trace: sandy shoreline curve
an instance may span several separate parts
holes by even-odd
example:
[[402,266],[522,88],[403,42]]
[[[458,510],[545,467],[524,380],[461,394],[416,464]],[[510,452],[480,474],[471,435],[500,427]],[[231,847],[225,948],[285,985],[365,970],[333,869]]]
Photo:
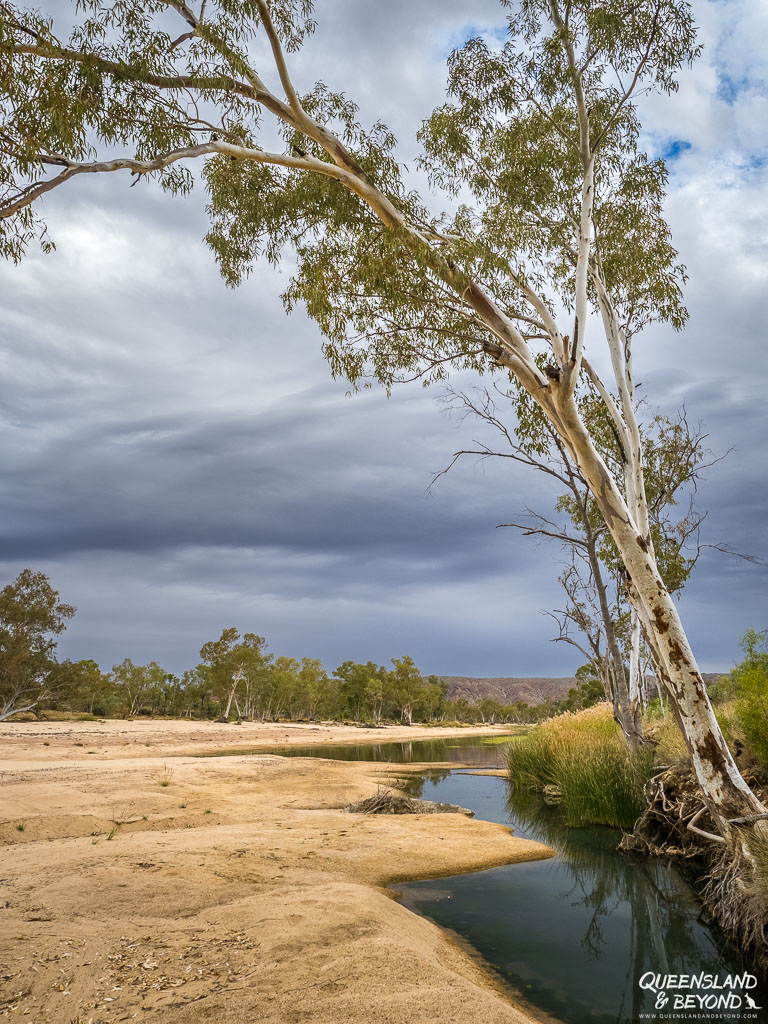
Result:
[[384,886],[407,879],[434,877],[552,855],[548,847],[517,838],[502,826],[454,815],[372,816],[344,814],[343,805],[371,794],[409,766],[280,757],[275,754],[189,757],[226,746],[361,742],[499,733],[498,728],[365,730],[330,726],[214,726],[204,722],[106,722],[6,723],[0,730],[0,921],[0,1015],[63,1024],[111,1024],[133,1020],[191,1024],[342,1024],[470,1024],[491,1019],[500,1024],[527,1024],[533,1018],[512,1003],[477,963],[437,926],[398,905]]

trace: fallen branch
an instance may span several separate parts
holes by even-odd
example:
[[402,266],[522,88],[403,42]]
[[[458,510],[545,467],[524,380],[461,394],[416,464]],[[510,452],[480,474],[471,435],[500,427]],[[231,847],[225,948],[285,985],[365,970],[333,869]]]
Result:
[[760,820],[768,820],[768,813],[758,813],[742,817],[738,817],[733,819],[728,819],[727,824],[748,824]]
[[726,845],[726,840],[722,837],[712,833],[703,830],[696,827],[695,823],[706,810],[706,806],[704,804],[694,816],[687,824],[687,829],[711,841]]

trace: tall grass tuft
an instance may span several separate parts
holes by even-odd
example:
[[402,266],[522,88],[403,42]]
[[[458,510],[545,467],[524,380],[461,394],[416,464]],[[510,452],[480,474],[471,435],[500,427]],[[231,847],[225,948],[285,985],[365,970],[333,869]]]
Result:
[[652,750],[629,751],[606,703],[580,712],[564,714],[538,725],[528,735],[510,743],[505,755],[511,781],[519,789],[542,789],[546,786],[556,787],[561,796],[563,812],[568,825],[575,827],[591,823],[630,829],[644,808],[643,786],[654,773],[655,755]]

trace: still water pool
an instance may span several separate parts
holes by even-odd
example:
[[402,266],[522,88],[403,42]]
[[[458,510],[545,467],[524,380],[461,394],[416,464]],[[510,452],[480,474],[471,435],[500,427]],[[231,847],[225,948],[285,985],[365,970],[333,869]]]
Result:
[[[426,799],[456,803],[475,811],[475,817],[509,826],[516,835],[544,842],[558,853],[552,860],[510,865],[441,879],[397,884],[401,902],[465,939],[533,1009],[568,1024],[637,1024],[644,1021],[768,1022],[768,991],[749,990],[757,1010],[673,1010],[672,995],[664,1010],[655,1010],[657,994],[639,984],[644,975],[713,974],[723,983],[728,974],[744,973],[749,967],[706,921],[692,884],[671,864],[621,853],[617,849],[620,832],[603,827],[565,828],[558,810],[527,794],[514,795],[505,779],[465,774],[459,770],[431,770],[410,779],[411,792]],[[502,747],[476,738],[454,740],[280,750],[284,754],[342,759],[405,762],[450,762],[487,767],[497,765]]]
[[[690,882],[671,864],[621,853],[616,849],[621,833],[603,827],[565,828],[558,810],[527,794],[513,795],[506,780],[452,773],[445,779],[425,776],[421,788],[424,799],[458,803],[475,811],[476,817],[510,826],[516,835],[548,843],[558,854],[551,860],[511,865],[434,881],[420,881],[396,886],[404,904],[465,938],[531,1005],[568,1024],[614,1024],[645,1021],[768,1021],[765,1010],[672,1010],[673,992],[664,1010],[654,1010],[658,994],[639,985],[644,975],[713,974],[723,983],[727,975],[746,971],[748,966],[703,919],[701,905]],[[750,990],[751,999],[761,1008],[768,1006],[768,992]]]
[[[270,746],[255,747],[247,750],[238,749],[237,754],[277,754],[282,756],[319,758],[348,761],[375,761],[397,763],[416,763],[449,762],[477,767],[496,767],[499,763],[499,753],[505,740],[502,736],[482,737],[474,736],[464,737],[460,736],[447,739],[420,739],[361,744],[316,745],[304,747],[294,745],[282,747]],[[223,749],[196,756],[232,756],[232,749]],[[527,731],[520,728],[519,733]]]

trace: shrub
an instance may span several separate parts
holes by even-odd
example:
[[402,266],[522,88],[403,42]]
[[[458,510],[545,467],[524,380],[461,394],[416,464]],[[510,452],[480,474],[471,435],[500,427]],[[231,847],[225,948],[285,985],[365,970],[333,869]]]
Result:
[[735,706],[735,715],[750,751],[758,762],[764,767],[768,768],[768,673],[762,665],[755,665],[744,669],[741,674],[741,692]]
[[610,707],[603,703],[582,712],[565,714],[537,726],[526,736],[509,745],[506,755],[510,778],[515,785],[524,789],[542,789],[547,785],[557,787],[562,797],[562,808],[568,825],[575,827],[591,823],[630,828],[644,807],[643,786],[653,773],[656,753],[648,748],[630,752],[613,719]]
[[646,706],[643,715],[644,721],[653,721],[663,719],[667,713],[666,709],[660,698],[656,697],[649,701]]
[[741,731],[748,752],[764,768],[768,768],[768,667],[767,634],[749,628],[740,642],[746,658],[709,690],[713,698],[728,702],[718,708],[718,717],[728,738],[736,731]]

